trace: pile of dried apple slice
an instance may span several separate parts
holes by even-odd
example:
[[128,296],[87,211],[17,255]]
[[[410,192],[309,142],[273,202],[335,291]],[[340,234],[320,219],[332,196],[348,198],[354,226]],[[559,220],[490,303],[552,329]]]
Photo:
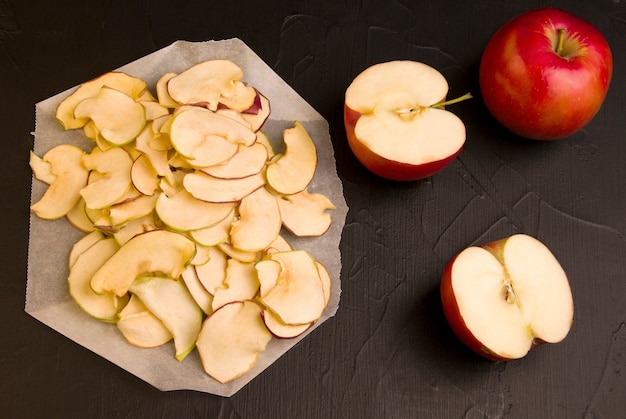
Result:
[[99,320],[114,323],[129,343],[141,347],[155,347],[173,340],[176,359],[181,361],[196,347],[206,373],[223,384],[248,372],[272,338],[296,338],[320,319],[330,299],[331,280],[326,268],[307,251],[294,249],[281,233],[284,229],[297,236],[310,237],[321,236],[330,228],[333,203],[324,195],[307,191],[318,163],[315,145],[303,125],[297,122],[284,131],[284,152],[277,153],[262,128],[270,113],[269,99],[243,81],[243,70],[230,60],[210,60],[194,65],[181,73],[165,73],[155,85],[156,97],[143,80],[121,72],[110,72],[81,85],[58,106],[56,117],[66,130],[81,129],[95,144],[89,152],[70,144],[57,145],[40,157],[31,152],[30,165],[36,178],[49,185],[40,199],[30,209],[42,219],[65,218],[85,235],[71,249],[68,281],[70,294],[84,311]]

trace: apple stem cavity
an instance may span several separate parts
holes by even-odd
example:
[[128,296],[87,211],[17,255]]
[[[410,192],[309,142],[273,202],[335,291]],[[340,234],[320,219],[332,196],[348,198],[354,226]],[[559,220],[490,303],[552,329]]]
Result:
[[432,108],[442,108],[448,105],[450,105],[458,103],[472,98],[473,97],[470,92],[467,93],[454,99],[452,99],[445,101],[439,102],[428,107]]

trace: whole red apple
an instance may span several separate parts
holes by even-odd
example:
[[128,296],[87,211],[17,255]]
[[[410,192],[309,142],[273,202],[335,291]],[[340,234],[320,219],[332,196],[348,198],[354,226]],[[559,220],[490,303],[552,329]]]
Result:
[[543,343],[556,343],[564,339],[571,328],[574,310],[573,299],[568,279],[560,264],[549,249],[537,239],[523,234],[518,234],[481,246],[472,246],[465,249],[452,259],[443,272],[440,289],[444,313],[453,331],[466,346],[483,357],[494,360],[508,360],[522,358],[533,348]]
[[[344,123],[349,146],[359,161],[372,172],[384,178],[401,181],[410,181],[428,177],[447,166],[461,150],[466,138],[465,126],[459,117],[442,107],[448,91],[448,84],[442,73],[423,63],[405,60],[380,63],[369,67],[357,76],[346,90],[344,106]],[[458,100],[470,97],[466,95]]]
[[542,8],[526,12],[510,20],[495,33],[489,41],[483,53],[479,70],[479,80],[482,96],[488,110],[504,127],[523,137],[539,140],[553,140],[567,137],[581,129],[595,116],[605,99],[612,75],[613,60],[609,45],[598,29],[586,21],[565,11],[552,8]]

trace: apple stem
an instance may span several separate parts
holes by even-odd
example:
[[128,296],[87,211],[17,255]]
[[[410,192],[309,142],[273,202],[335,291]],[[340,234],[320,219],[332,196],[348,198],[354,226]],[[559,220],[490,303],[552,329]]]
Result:
[[564,39],[565,29],[560,27],[557,31],[557,36],[558,36],[557,40],[557,44],[555,50],[556,54],[560,56],[563,56],[563,51]]
[[464,95],[457,98],[445,101],[439,102],[428,107],[432,108],[436,108],[443,107],[463,101],[470,99],[473,97],[470,92],[469,92]]

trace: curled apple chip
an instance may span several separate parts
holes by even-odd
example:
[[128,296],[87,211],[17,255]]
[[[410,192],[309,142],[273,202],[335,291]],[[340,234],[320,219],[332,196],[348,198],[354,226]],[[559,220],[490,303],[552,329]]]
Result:
[[129,343],[136,346],[144,348],[150,348],[160,346],[172,340],[172,334],[159,319],[150,312],[137,296],[132,294],[128,303],[120,312],[117,327]]
[[276,198],[265,188],[259,188],[241,200],[238,208],[240,217],[231,223],[230,234],[231,244],[240,250],[255,251],[262,250],[269,246],[276,238],[280,232],[282,222],[280,209]]
[[90,154],[83,155],[83,165],[92,172],[89,183],[80,190],[80,194],[89,208],[96,209],[100,209],[111,205],[119,201],[128,191],[131,186],[131,179],[130,175],[133,162],[126,151],[119,147],[116,147],[103,151],[96,147]]
[[298,193],[290,195],[280,195],[277,199],[283,224],[287,230],[298,236],[319,236],[324,234],[331,225],[332,219],[327,210],[336,209],[332,203],[325,195],[316,193],[311,195],[306,189]]
[[199,200],[186,191],[183,190],[170,197],[163,193],[159,194],[155,207],[156,213],[161,220],[172,229],[178,231],[186,231],[197,230],[213,226],[228,216],[233,210],[234,206],[233,202],[218,203]]

